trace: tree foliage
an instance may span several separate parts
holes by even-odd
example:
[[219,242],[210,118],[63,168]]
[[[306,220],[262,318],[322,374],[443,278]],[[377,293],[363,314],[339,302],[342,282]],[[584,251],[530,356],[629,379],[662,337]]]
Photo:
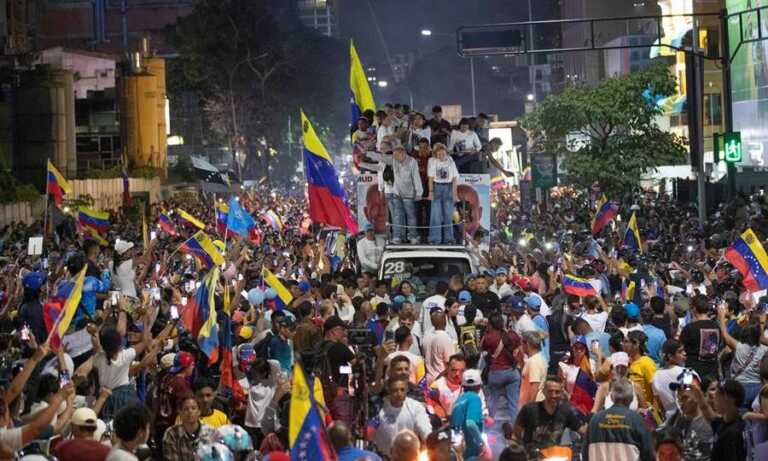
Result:
[[293,140],[300,138],[298,110],[302,105],[310,116],[333,128],[333,135],[343,137],[347,130],[344,120],[349,108],[345,90],[346,49],[344,44],[303,26],[289,10],[276,11],[269,0],[198,0],[191,14],[181,18],[168,32],[170,42],[178,50],[179,56],[169,74],[169,95],[193,92],[199,99],[205,126],[211,139],[229,147],[239,146],[246,154],[244,170],[253,178],[268,174],[278,176],[285,171],[293,172],[298,153],[286,152],[288,118],[293,118]]
[[638,186],[643,175],[661,165],[678,164],[686,160],[686,150],[683,139],[674,134],[661,130],[655,120],[663,111],[652,99],[675,95],[676,81],[663,63],[656,63],[641,71],[605,80],[593,88],[568,88],[558,95],[546,98],[523,120],[523,125],[529,132],[535,150],[556,153],[564,159],[564,166],[575,183],[585,187],[596,181],[609,193],[619,194]]

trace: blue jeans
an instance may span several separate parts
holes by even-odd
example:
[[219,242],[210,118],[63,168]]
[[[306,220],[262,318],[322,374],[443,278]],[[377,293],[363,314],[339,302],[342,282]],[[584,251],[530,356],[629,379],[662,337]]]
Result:
[[434,183],[431,208],[429,241],[433,244],[452,244],[454,240],[453,237],[453,228],[452,224],[454,208],[455,208],[451,183]]
[[[495,419],[510,420],[508,421],[515,422],[518,411],[518,403],[521,381],[520,371],[515,368],[500,370],[491,370],[488,376],[489,398],[488,405],[491,416]],[[506,407],[502,407],[502,399],[507,401]]]
[[385,196],[385,201],[387,206],[388,212],[388,217],[387,222],[389,225],[388,229],[388,233],[390,238],[394,238],[394,226],[393,226],[395,218],[395,201],[396,195],[388,192]]
[[760,391],[762,387],[762,383],[741,383],[744,389],[745,393],[745,398],[742,403],[741,407],[751,409],[752,404],[755,399]]
[[413,199],[403,198],[397,195],[392,195],[393,211],[392,217],[393,225],[393,234],[395,239],[406,240],[406,233],[408,239],[418,238],[418,229],[417,225],[415,203]]

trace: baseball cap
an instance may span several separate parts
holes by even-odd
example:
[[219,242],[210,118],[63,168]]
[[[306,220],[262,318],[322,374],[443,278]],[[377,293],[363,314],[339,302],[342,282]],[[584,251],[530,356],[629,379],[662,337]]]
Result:
[[524,301],[521,297],[510,294],[506,295],[500,300],[502,304],[509,305],[512,310],[519,311],[523,311],[525,306],[524,305]]
[[530,278],[526,277],[522,277],[517,280],[517,286],[523,290],[527,290],[531,288],[531,283]]
[[624,366],[629,367],[629,358],[627,353],[623,352],[616,352],[611,355],[610,359],[613,366]]
[[431,307],[429,312],[431,316],[432,315],[438,313],[443,313],[444,311],[443,307],[442,307],[438,305],[435,305]]
[[71,419],[71,424],[81,427],[91,427],[96,428],[97,426],[98,417],[92,409],[85,407],[77,409],[73,412]]
[[640,310],[638,305],[634,303],[628,303],[624,305],[624,307],[628,317],[634,319],[638,318],[640,314]]
[[392,303],[395,308],[399,309],[406,300],[406,298],[402,295],[397,295],[392,298]]
[[498,268],[495,273],[496,276],[506,276],[508,273],[507,269],[503,267],[499,268]]
[[42,285],[46,282],[47,278],[46,274],[42,272],[30,272],[23,277],[22,283],[24,287],[33,290],[39,290]]
[[586,347],[588,348],[587,338],[583,335],[577,335],[573,337],[572,342],[572,346],[578,343],[580,343]]
[[291,317],[285,316],[278,321],[278,326],[286,327],[287,328],[291,330],[292,330],[296,328],[296,324],[295,320]]
[[493,278],[496,274],[495,271],[488,269],[486,269],[483,273],[484,276],[487,277]]
[[119,239],[117,239],[115,243],[114,249],[116,250],[118,254],[122,255],[123,254],[127,251],[134,247],[134,243],[132,242],[127,241]]
[[364,231],[374,231],[375,229],[373,225],[369,223],[364,226]]
[[251,326],[247,325],[243,325],[238,331],[238,336],[243,339],[248,340],[252,338],[253,336],[253,329]]
[[298,283],[298,288],[301,293],[305,293],[311,290],[311,285],[308,281],[304,280],[302,280],[302,281]]
[[458,301],[461,303],[467,303],[471,301],[472,297],[471,293],[467,290],[461,290],[458,295]]
[[253,344],[249,343],[242,343],[238,348],[237,357],[239,361],[244,362],[250,363],[256,360],[256,356]]
[[160,361],[160,363],[163,369],[169,369],[173,366],[175,361],[176,353],[175,353],[170,352],[164,355],[163,355]]
[[195,366],[195,361],[194,356],[190,353],[185,351],[181,351],[175,356],[173,365],[169,371],[174,374],[178,373],[183,370]]
[[482,381],[480,371],[475,369],[469,369],[465,370],[462,376],[462,386],[469,387],[476,387],[482,385]]
[[338,327],[342,327],[346,328],[346,325],[343,320],[339,317],[334,315],[325,320],[323,326],[323,330],[325,334],[332,329]]
[[527,296],[524,300],[525,304],[530,308],[535,311],[539,311],[541,307],[541,300],[539,297],[533,296]]

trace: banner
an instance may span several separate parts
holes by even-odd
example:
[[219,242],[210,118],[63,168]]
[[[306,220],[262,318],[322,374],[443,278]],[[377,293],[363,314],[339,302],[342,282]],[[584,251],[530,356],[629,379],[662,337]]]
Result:
[[356,193],[357,213],[358,229],[363,230],[369,224],[373,224],[377,234],[385,234],[388,217],[388,212],[383,192],[380,192],[378,188],[378,180],[376,174],[358,174]]

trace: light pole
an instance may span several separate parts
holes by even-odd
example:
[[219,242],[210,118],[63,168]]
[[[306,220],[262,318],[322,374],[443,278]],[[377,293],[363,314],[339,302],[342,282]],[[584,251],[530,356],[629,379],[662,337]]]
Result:
[[[470,57],[470,69],[471,91],[472,106],[473,114],[477,116],[476,95],[475,72],[474,67],[474,57]],[[455,34],[435,32],[428,28],[422,28],[420,32],[423,37],[441,36],[445,36],[455,38]]]

